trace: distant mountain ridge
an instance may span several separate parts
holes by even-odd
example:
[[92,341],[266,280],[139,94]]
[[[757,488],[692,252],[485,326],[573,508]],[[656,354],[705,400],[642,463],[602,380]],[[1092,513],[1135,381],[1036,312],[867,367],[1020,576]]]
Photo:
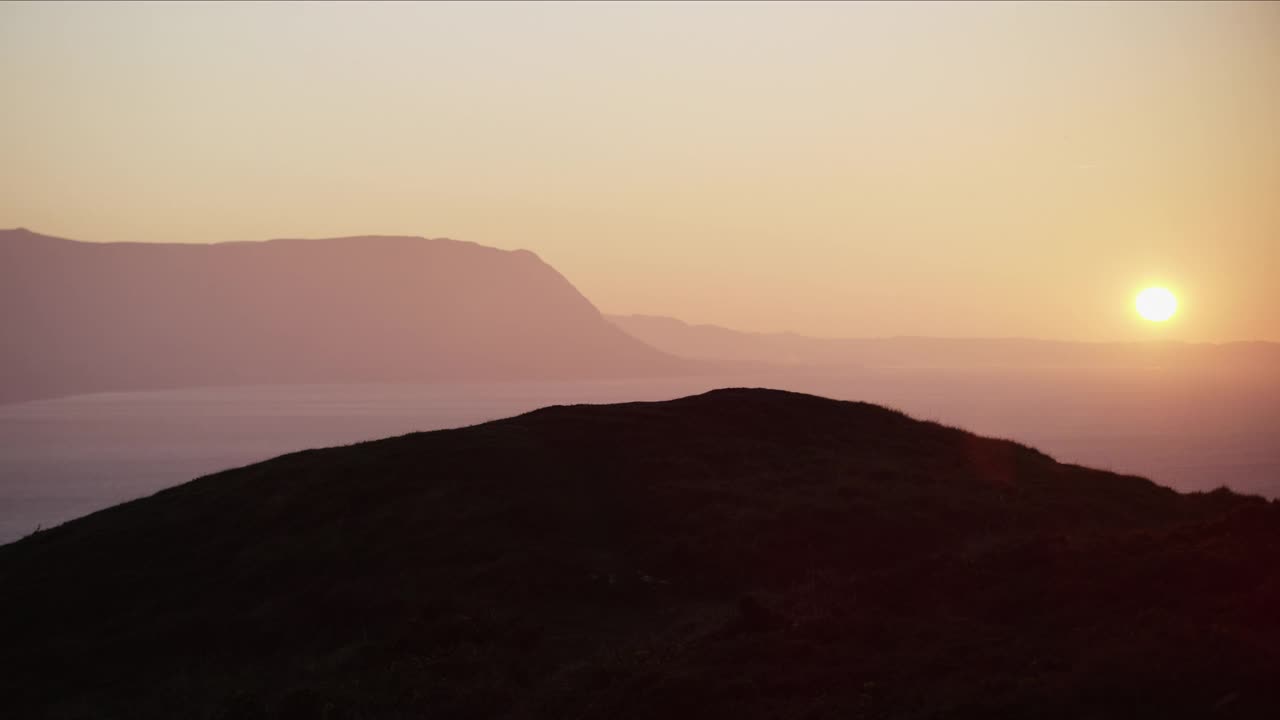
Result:
[[696,365],[656,351],[615,328],[560,274],[529,251],[506,251],[454,240],[383,236],[206,244],[90,243],[54,238],[19,229],[0,231],[0,332],[6,340],[0,355],[0,402],[72,393],[223,384],[617,377],[685,372]]
[[1139,478],[1061,464],[1032,448],[925,422],[873,405],[763,389],[727,389],[665,402],[553,407],[481,425],[297,453],[199,479],[0,547],[0,716],[19,718],[310,718],[382,720],[405,718],[1051,718],[1275,718],[1280,707],[1280,582],[1280,503],[1222,492],[1182,495]]
[[1103,369],[1154,367],[1173,369],[1205,369],[1280,372],[1280,344],[1267,342],[1189,343],[1169,341],[1123,342],[1081,342],[1015,338],[951,338],[911,337],[863,338],[819,338],[790,333],[759,333],[733,330],[713,325],[693,325],[671,317],[644,315],[607,315],[609,320],[636,338],[660,350],[683,357],[719,362],[835,367],[846,366],[886,368],[1048,368]]

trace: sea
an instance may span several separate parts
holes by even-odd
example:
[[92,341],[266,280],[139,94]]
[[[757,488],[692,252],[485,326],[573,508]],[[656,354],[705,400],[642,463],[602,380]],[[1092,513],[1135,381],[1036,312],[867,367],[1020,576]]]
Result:
[[773,387],[886,405],[920,418],[1029,444],[1061,461],[1143,476],[1182,491],[1205,491],[1224,485],[1241,492],[1280,498],[1280,377],[1229,377],[1203,372],[1168,372],[1161,370],[888,369],[839,371],[823,370],[626,380],[240,386],[99,393],[0,405],[0,544],[204,475],[304,449],[342,445],[391,436],[472,425],[552,405],[666,400],[724,387]]

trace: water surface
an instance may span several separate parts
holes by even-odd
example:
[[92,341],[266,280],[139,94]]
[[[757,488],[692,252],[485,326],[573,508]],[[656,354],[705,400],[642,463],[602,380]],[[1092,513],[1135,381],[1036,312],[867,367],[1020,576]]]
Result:
[[768,386],[887,404],[913,415],[1031,444],[1060,460],[1142,475],[1185,491],[1223,486],[1280,497],[1280,381],[1231,381],[1206,375],[1169,374],[1156,371],[883,371],[797,373],[616,381],[468,383],[396,385],[316,385],[228,387],[84,395],[0,406],[0,542],[9,542],[29,533],[206,474],[302,449],[339,445],[412,432],[470,425],[554,404],[669,399],[725,386]]

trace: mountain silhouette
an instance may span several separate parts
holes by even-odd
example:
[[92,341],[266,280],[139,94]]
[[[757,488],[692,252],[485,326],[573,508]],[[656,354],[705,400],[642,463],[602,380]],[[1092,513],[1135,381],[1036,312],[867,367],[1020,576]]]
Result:
[[1144,479],[1062,464],[1031,448],[911,418],[879,406],[769,390],[728,389],[666,402],[552,407],[496,422],[290,455],[202,478],[0,547],[0,716],[28,718],[595,718],[1274,717],[1279,705],[1280,505],[1223,491],[1183,496]]
[[1266,342],[1190,343],[1171,341],[1119,342],[1081,342],[1019,338],[940,338],[936,337],[822,338],[789,333],[764,333],[744,332],[707,324],[693,325],[671,317],[644,315],[609,315],[609,320],[632,336],[657,349],[686,358],[742,364],[838,368],[861,367],[884,368],[983,368],[1126,369],[1143,368],[1188,369],[1274,376],[1280,369],[1280,344]]
[[0,327],[6,346],[0,357],[0,402],[83,392],[229,384],[480,379],[488,380],[638,376],[687,371],[694,366],[648,347],[612,326],[565,278],[531,252],[499,250],[465,242],[407,237],[370,237],[205,244],[86,243],[43,236],[20,229],[0,231]]

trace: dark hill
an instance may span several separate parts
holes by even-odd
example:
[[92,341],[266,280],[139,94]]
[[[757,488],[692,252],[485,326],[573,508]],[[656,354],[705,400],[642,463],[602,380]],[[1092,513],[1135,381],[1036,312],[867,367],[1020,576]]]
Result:
[[916,420],[880,407],[767,390],[724,390],[668,402],[555,407],[488,424],[289,455],[205,478],[44,531],[0,549],[0,716],[20,718],[594,718],[1275,717],[1280,707],[1280,505],[1224,492],[1183,496],[1144,480],[1059,463],[1030,448]]
[[38,235],[25,230],[0,230],[0,402],[85,392],[228,384],[415,381],[445,379],[492,380],[637,376],[686,372],[695,366],[648,347],[610,324],[564,277],[529,251],[505,251],[453,240],[406,237],[365,237],[210,244],[84,243]]

